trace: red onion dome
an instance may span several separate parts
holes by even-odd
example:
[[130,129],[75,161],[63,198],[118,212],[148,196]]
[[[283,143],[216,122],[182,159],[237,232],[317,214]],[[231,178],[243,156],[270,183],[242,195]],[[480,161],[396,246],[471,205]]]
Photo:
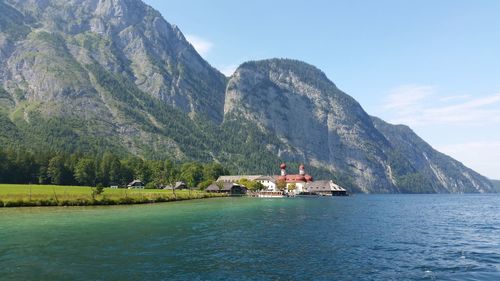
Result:
[[304,177],[307,182],[309,182],[313,181],[313,180],[312,176],[308,175],[304,175],[306,176]]
[[304,170],[304,168],[305,168],[303,164],[300,164],[299,168],[300,170]]
[[286,164],[284,163],[283,162],[280,166],[281,169],[286,169]]

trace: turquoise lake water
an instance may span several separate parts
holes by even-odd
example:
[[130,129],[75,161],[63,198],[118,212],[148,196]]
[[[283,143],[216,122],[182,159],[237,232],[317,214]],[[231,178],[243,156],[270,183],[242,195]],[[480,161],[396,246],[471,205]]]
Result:
[[257,199],[249,198],[226,198],[146,205],[103,207],[33,208],[0,209],[0,280],[500,280],[500,195],[356,195],[350,197],[324,198]]

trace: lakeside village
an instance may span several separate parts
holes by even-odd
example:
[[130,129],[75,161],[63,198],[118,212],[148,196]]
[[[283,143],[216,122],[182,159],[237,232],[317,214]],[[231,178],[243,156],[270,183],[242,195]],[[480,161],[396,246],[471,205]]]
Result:
[[[243,175],[221,176],[204,190],[207,192],[216,193],[226,193],[233,196],[247,196],[268,198],[269,197],[283,197],[306,196],[347,196],[348,194],[345,188],[342,187],[330,180],[314,180],[312,176],[306,174],[304,165],[302,163],[299,167],[298,174],[287,174],[286,167],[286,163],[281,163],[280,168],[281,172],[280,175]],[[128,189],[144,188],[144,183],[139,180],[135,180],[127,185]],[[167,186],[162,189],[177,189],[181,190],[190,188],[183,182],[176,182],[175,186]],[[257,190],[251,191],[245,186],[244,182],[255,182],[260,183],[261,189]],[[111,188],[117,188],[116,186]]]

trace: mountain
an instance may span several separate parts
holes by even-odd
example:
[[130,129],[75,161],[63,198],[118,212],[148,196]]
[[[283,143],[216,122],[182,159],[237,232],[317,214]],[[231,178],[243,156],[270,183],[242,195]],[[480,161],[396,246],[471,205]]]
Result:
[[[2,3],[2,29],[6,29],[1,50],[7,67],[3,70],[4,84],[12,91],[19,89],[27,100],[41,100],[35,92],[43,92],[44,101],[63,99],[68,96],[65,91],[80,95],[81,91],[99,93],[98,85],[92,84],[92,71],[88,66],[95,65],[98,69],[119,75],[134,83],[136,87],[148,95],[192,114],[200,114],[220,123],[225,85],[225,77],[203,60],[186,40],[178,28],[167,23],[157,11],[139,1],[133,0],[70,0],[36,1],[15,0]],[[15,17],[15,22],[9,19]],[[22,83],[28,84],[22,88]]]
[[[476,172],[468,168],[461,163],[446,155],[435,150],[417,135],[408,127],[404,125],[392,125],[387,123],[376,117],[372,117],[375,126],[386,138],[390,143],[392,148],[389,153],[389,164],[392,169],[393,177],[400,187],[404,188],[403,192],[432,192],[438,193],[451,192],[455,193],[474,192],[478,191],[483,192],[489,192],[493,189],[490,181]],[[416,180],[425,183],[422,190],[414,190]]]
[[362,192],[426,192],[430,193],[455,192],[482,192],[490,190],[491,184],[488,180],[451,158],[436,151],[406,126],[394,126],[368,115],[354,99],[341,91],[318,69],[300,61],[277,59],[249,62],[240,66],[228,82],[225,105],[225,120],[237,119],[252,123],[268,134],[278,136],[284,147],[277,152],[280,157],[300,162],[304,162],[331,170],[340,175],[344,175],[344,180],[351,186],[358,186]]
[[196,52],[177,27],[166,22],[157,11],[138,0],[0,0],[0,145],[26,149],[90,153],[109,151],[125,155],[130,154],[148,158],[169,158],[177,160],[218,161],[224,163],[235,173],[275,173],[281,160],[296,164],[304,162],[312,174],[319,178],[332,178],[353,191],[382,193],[397,192],[487,192],[493,188],[488,180],[449,157],[434,150],[407,127],[391,125],[368,115],[354,99],[341,91],[320,70],[303,62],[286,59],[273,59],[243,63],[229,79],[212,67]]
[[388,142],[374,127],[369,117],[355,100],[342,92],[320,71],[314,67],[298,61],[277,59],[246,63],[238,68],[228,83],[225,106],[225,120],[235,118],[246,120],[255,124],[269,134],[277,136],[286,146],[278,151],[278,156],[300,162],[304,162],[334,170],[342,174],[349,174],[357,186],[364,187],[361,191],[389,192],[394,186],[388,179],[384,165],[385,156],[382,148],[390,146]]
[[494,187],[494,191],[496,192],[500,192],[500,180],[491,180],[492,183]]
[[[125,150],[139,155],[150,154],[161,148],[165,154],[183,155],[178,143],[195,142],[184,139],[200,139],[188,130],[195,126],[180,113],[187,113],[192,119],[201,118],[220,124],[222,117],[226,78],[202,59],[177,28],[166,22],[157,11],[139,1],[131,0],[89,1],[1,1],[0,2],[0,64],[0,107],[2,112],[8,112],[9,118],[0,118],[13,134],[24,135],[25,143],[36,143],[41,146],[62,147],[72,151],[78,147]],[[167,136],[183,133],[182,139],[172,139]]]

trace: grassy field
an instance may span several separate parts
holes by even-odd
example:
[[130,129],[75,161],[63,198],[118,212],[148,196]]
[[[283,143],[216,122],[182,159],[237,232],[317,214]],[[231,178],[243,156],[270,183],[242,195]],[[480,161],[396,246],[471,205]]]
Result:
[[175,193],[171,190],[139,189],[115,189],[105,188],[103,193],[92,197],[92,188],[79,186],[34,185],[6,184],[0,184],[0,207],[39,206],[74,206],[97,205],[136,204],[174,201],[226,196],[224,194],[208,193],[201,191],[176,190]]

